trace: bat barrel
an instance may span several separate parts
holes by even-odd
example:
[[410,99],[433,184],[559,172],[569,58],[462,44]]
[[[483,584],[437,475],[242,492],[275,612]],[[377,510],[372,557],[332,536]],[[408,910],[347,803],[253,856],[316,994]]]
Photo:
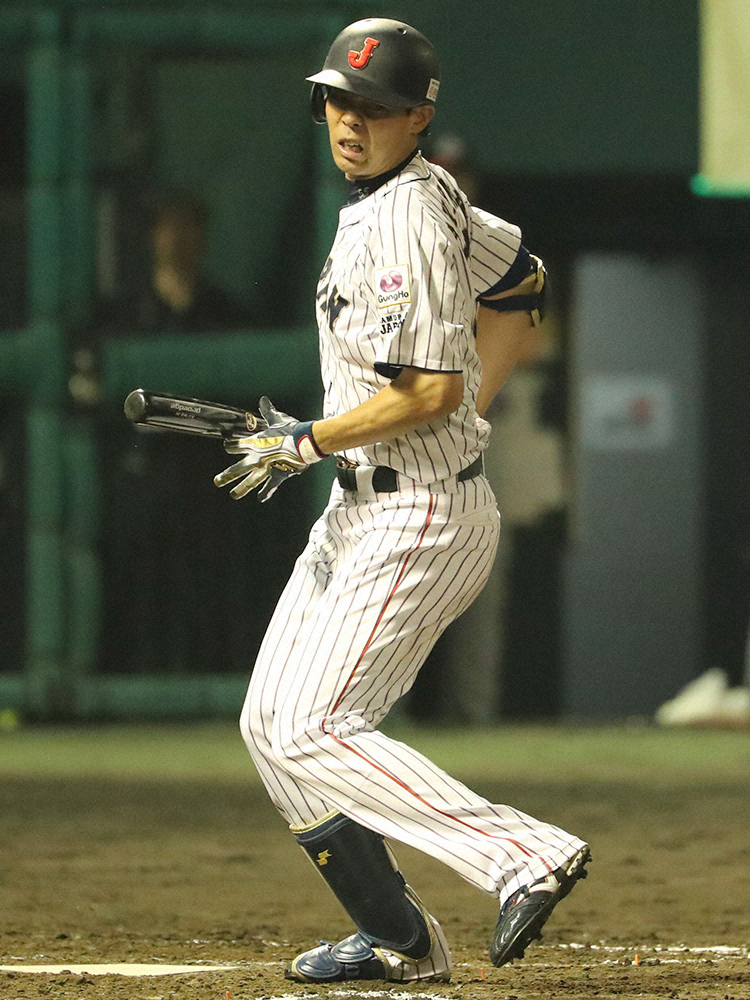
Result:
[[191,397],[183,397],[165,393],[155,393],[138,387],[129,394],[124,403],[125,416],[133,423],[159,429],[210,437],[226,438],[246,435],[266,425],[252,413],[238,408]]

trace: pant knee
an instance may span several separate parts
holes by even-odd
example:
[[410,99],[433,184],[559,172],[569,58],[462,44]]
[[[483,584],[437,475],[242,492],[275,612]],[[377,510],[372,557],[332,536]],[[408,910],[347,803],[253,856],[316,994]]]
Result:
[[308,718],[290,721],[285,725],[283,719],[279,719],[273,729],[272,746],[274,758],[282,768],[291,774],[295,774],[300,767],[308,774],[311,767],[315,768],[318,761],[330,762],[331,753],[337,745],[358,734],[373,729],[361,716],[350,713],[338,718]]

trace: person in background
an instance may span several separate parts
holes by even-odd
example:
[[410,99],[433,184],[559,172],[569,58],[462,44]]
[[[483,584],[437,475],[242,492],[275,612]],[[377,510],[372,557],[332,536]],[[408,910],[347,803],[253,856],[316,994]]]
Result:
[[128,334],[184,332],[206,333],[252,326],[252,318],[222,290],[206,278],[202,270],[207,246],[208,216],[204,203],[194,194],[183,192],[167,192],[146,199],[149,209],[149,267],[147,287],[134,296],[107,308],[107,315],[98,326],[101,334]]

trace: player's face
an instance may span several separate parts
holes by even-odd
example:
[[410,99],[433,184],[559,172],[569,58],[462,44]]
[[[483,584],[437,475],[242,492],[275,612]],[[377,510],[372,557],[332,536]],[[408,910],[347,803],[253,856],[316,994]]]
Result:
[[406,110],[390,108],[340,90],[330,88],[326,103],[326,115],[334,164],[351,180],[371,178],[387,171],[401,163],[416,146],[418,134],[428,125],[434,112],[432,106],[425,105]]

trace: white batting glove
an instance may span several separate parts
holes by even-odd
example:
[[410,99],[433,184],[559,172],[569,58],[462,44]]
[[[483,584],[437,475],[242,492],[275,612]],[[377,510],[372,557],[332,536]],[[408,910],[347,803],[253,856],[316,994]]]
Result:
[[262,502],[267,501],[285,479],[302,472],[312,464],[326,457],[315,442],[312,431],[312,421],[302,422],[277,410],[265,395],[259,402],[259,411],[269,426],[247,437],[233,439],[225,443],[225,450],[232,454],[243,454],[245,457],[213,478],[216,487],[223,487],[238,480],[242,480],[229,493],[235,499],[240,499],[257,487],[262,487],[258,492]]

